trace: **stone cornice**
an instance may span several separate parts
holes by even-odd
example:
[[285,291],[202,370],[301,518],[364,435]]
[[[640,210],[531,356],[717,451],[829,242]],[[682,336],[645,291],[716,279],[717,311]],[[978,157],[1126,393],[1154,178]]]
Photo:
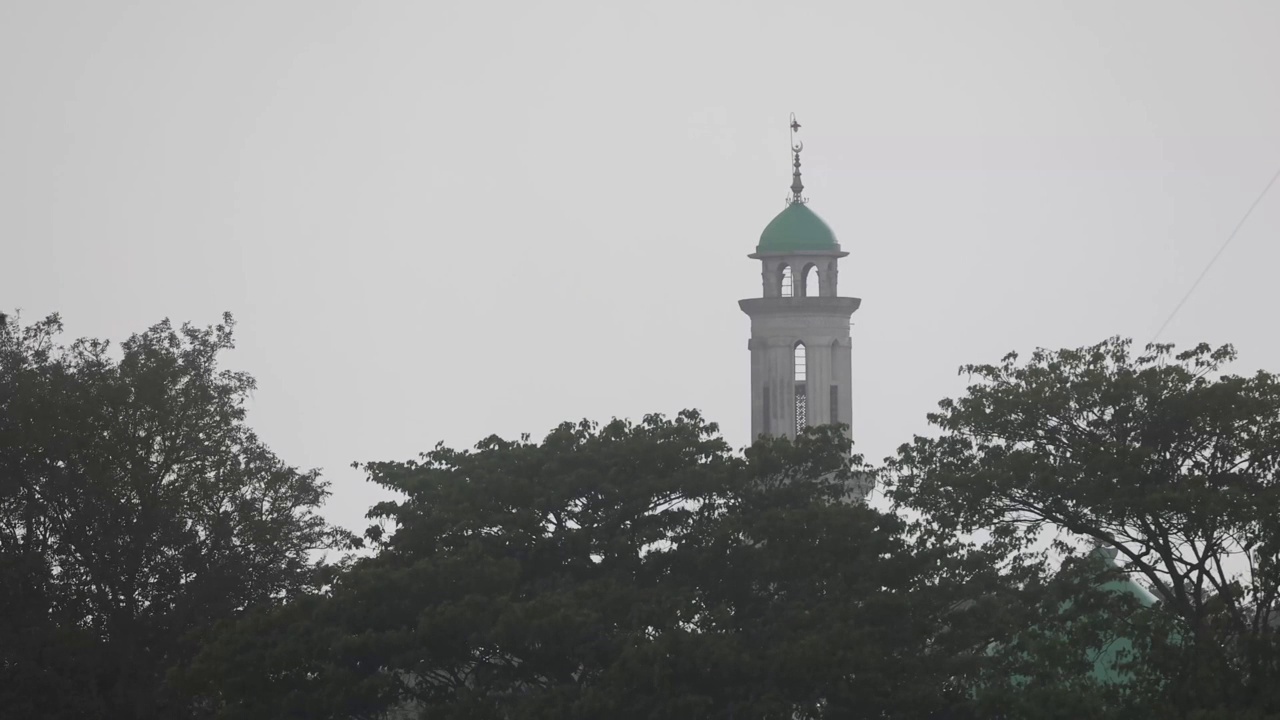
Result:
[[793,316],[797,318],[814,317],[842,317],[847,319],[860,307],[861,298],[829,297],[751,298],[738,301],[743,312],[753,317],[760,316]]

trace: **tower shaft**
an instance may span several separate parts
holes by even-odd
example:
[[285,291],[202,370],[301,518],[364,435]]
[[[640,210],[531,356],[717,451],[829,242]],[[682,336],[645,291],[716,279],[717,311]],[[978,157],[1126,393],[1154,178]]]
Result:
[[[787,297],[783,296],[752,298],[739,301],[740,308],[751,318],[751,337],[748,344],[751,365],[752,435],[756,437],[763,435],[793,437],[806,426],[836,423],[850,426],[852,418],[850,318],[860,304],[860,299],[835,296],[831,295]],[[781,259],[765,259],[766,275],[782,273],[777,268],[788,261]]]

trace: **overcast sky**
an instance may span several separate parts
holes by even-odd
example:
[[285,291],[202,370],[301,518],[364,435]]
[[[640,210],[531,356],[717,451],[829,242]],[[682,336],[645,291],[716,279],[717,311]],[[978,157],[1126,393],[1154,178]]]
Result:
[[[488,434],[540,436],[560,421],[701,408],[737,447],[749,442],[748,321],[736,301],[760,294],[759,265],[746,257],[788,194],[788,112],[803,123],[806,193],[850,255],[842,261],[840,294],[864,299],[854,318],[854,435],[862,452],[878,460],[919,431],[938,400],[964,388],[958,365],[996,360],[1009,350],[1086,345],[1116,334],[1150,340],[1280,164],[1280,2],[1028,2],[319,2],[173,2],[3,0],[0,12],[0,309],[21,308],[26,320],[61,311],[71,335],[121,339],[163,318],[209,325],[226,309],[238,319],[239,348],[225,359],[259,378],[250,422],[288,463],[322,468],[335,487],[329,517],[360,530],[367,505],[381,497],[349,463],[408,458],[440,441],[466,447]],[[1175,343],[1233,342],[1242,355],[1238,370],[1279,369],[1280,187],[1274,188],[1161,337]]]

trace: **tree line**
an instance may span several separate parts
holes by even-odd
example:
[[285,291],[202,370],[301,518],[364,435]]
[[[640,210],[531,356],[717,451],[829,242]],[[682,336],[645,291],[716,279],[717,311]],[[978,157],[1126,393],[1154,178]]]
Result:
[[[235,338],[231,316],[210,328],[160,323],[118,344],[92,339],[65,341],[57,315],[29,324],[0,315],[0,718],[547,718],[833,719],[844,718],[1280,718],[1276,603],[1280,594],[1280,386],[1272,373],[1230,374],[1231,347],[1145,347],[1115,337],[1085,348],[1036,352],[961,369],[970,385],[927,417],[932,428],[877,465],[863,460],[840,427],[813,427],[794,441],[768,438],[736,451],[700,413],[562,424],[540,439],[488,437],[467,450],[438,445],[414,459],[359,463],[367,478],[397,498],[371,507],[361,535],[333,526],[319,513],[330,490],[320,474],[279,459],[250,429],[245,413],[253,377],[222,366]],[[848,501],[848,488],[872,476],[889,509]]]

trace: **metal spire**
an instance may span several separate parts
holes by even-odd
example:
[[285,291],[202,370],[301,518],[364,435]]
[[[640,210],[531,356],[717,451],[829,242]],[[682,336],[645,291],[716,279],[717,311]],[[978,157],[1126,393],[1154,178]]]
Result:
[[801,196],[804,188],[801,178],[801,168],[800,153],[803,148],[803,142],[795,140],[795,134],[800,130],[801,126],[796,119],[795,114],[791,113],[790,117],[791,139],[791,147],[793,155],[793,181],[791,186],[792,196],[788,203],[805,203],[807,199]]

